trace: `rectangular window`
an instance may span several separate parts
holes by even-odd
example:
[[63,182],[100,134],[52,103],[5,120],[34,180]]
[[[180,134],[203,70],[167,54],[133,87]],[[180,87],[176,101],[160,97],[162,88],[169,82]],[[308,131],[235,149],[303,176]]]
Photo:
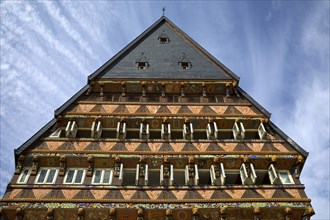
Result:
[[64,180],[64,184],[82,184],[85,176],[86,170],[84,169],[69,169],[66,173]]
[[109,185],[112,184],[113,172],[113,170],[111,169],[96,169],[94,172],[92,183],[93,184],[105,184]]
[[278,171],[278,175],[282,184],[294,184],[294,182],[291,175],[289,171]]
[[40,169],[36,178],[35,183],[38,184],[54,184],[58,173],[58,169],[56,168],[40,168]]
[[18,178],[17,183],[20,184],[25,184],[27,181],[29,177],[31,170],[31,168],[24,168],[19,177]]

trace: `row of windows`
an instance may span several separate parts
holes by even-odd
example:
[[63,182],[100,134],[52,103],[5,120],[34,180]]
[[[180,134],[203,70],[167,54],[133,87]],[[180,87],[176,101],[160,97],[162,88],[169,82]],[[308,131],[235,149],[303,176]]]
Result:
[[[187,166],[183,169],[174,169],[172,165],[161,165],[161,169],[149,169],[147,164],[137,164],[136,169],[128,168],[126,169],[122,164],[114,169],[94,169],[91,185],[142,185],[157,186],[161,185],[166,186],[172,185],[176,186],[193,185],[223,185],[227,184],[240,185],[248,185],[287,184],[295,184],[289,171],[285,170],[276,170],[272,164],[268,170],[255,170],[252,164],[245,164],[244,162],[239,170],[225,170],[222,163],[219,165],[212,165],[210,169],[198,169],[197,165]],[[59,168],[40,168],[34,182],[36,184],[54,184],[58,175]],[[87,169],[68,169],[63,180],[63,184],[83,184]],[[24,168],[17,181],[18,184],[26,184],[29,178],[31,170],[30,168]],[[117,177],[117,182],[113,182],[115,177]]]
[[264,126],[261,122],[257,129],[246,129],[241,121],[240,123],[235,122],[232,129],[218,129],[216,122],[212,122],[208,123],[205,129],[194,129],[192,123],[184,123],[182,129],[171,129],[171,125],[168,123],[164,123],[161,125],[161,129],[149,129],[149,123],[140,123],[140,128],[127,128],[126,122],[117,122],[117,128],[103,128],[101,121],[96,121],[92,123],[92,127],[90,129],[78,129],[77,123],[74,121],[69,121],[65,129],[61,128],[58,129],[49,136],[52,138],[66,137],[71,138],[105,138],[128,139],[139,139],[143,140],[152,139],[182,139],[186,140],[199,139],[206,139],[210,140],[219,139],[233,139],[237,140],[250,139],[265,139],[267,133]]

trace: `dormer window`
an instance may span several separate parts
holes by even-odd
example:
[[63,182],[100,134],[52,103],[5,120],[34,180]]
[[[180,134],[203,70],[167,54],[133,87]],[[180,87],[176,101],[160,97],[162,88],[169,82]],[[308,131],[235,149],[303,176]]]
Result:
[[161,37],[160,39],[160,43],[163,44],[167,44],[168,42],[168,38]]
[[148,65],[148,63],[146,62],[138,62],[138,69],[147,69]]
[[147,58],[145,57],[143,51],[138,59],[137,58],[136,64],[138,69],[147,69],[149,65]]
[[189,69],[189,63],[187,62],[182,62],[181,64],[181,68],[184,69]]
[[161,35],[159,35],[158,39],[160,43],[161,44],[165,44],[169,43],[169,38],[163,29],[163,33],[162,31]]
[[182,68],[180,69],[186,70],[191,68],[191,63],[189,59],[188,60],[185,53],[183,53],[182,56],[181,60],[178,62],[178,65]]

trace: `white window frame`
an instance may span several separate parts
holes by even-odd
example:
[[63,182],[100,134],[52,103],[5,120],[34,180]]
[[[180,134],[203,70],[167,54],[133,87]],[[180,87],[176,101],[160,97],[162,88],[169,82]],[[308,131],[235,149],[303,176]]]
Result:
[[264,123],[260,123],[259,127],[258,128],[258,134],[260,139],[264,139],[266,137],[267,133],[267,132],[263,124]]
[[55,130],[49,137],[52,138],[60,138],[63,128],[59,128]]
[[220,172],[220,177],[221,185],[224,185],[226,180],[226,176],[224,167],[223,163],[220,163],[220,168],[219,166]]
[[211,165],[210,169],[210,173],[211,183],[212,186],[216,184],[216,177],[214,165]]
[[[124,139],[126,138],[126,123],[124,122],[118,122],[117,125],[117,135],[116,133],[117,139],[123,138],[121,139]],[[120,129],[121,125],[121,123],[123,124],[122,127],[122,129]],[[119,136],[123,135],[122,136],[122,137]]]
[[[73,168],[71,169],[67,169],[63,182],[63,184],[70,184],[79,185],[83,183],[86,175],[86,169],[80,168]],[[80,183],[75,183],[75,181],[77,174],[79,170],[82,170],[83,171],[82,178]],[[74,172],[73,176],[72,181],[71,183],[67,183],[66,181],[68,176],[69,171],[70,171],[73,170]]]
[[94,138],[100,138],[102,134],[102,125],[101,121],[96,122],[95,120],[92,124],[91,131],[91,137]]
[[[279,170],[277,171],[278,175],[278,176],[280,180],[281,184],[286,185],[295,184],[295,183],[290,172],[287,170]],[[290,183],[283,183],[283,181],[280,174],[282,172],[288,173],[287,174],[290,181]]]
[[[58,172],[59,172],[59,168],[53,167],[41,167],[39,170],[34,182],[34,184],[54,184],[57,178]],[[48,183],[46,181],[49,175],[51,170],[55,170],[54,178],[53,178],[52,182]],[[44,179],[43,182],[38,182],[38,180],[42,171],[42,170],[46,170],[46,174]]]
[[74,121],[69,121],[66,127],[65,131],[66,133],[66,137],[68,137],[75,138],[77,133],[78,127],[77,128],[77,123]]
[[[30,176],[31,172],[31,167],[25,167],[27,168],[23,168],[20,175],[19,176],[17,180],[17,184],[23,184],[27,183],[28,180]],[[20,181],[20,180],[24,174],[24,173],[27,169],[28,171],[28,173],[27,173],[25,178],[24,181]]]
[[273,164],[271,164],[268,169],[268,173],[271,184],[275,184],[277,183],[279,178],[278,177],[276,170]]
[[[112,185],[113,177],[113,171],[114,173],[113,169],[95,169],[93,173],[92,184],[95,185]],[[109,181],[108,183],[104,183],[103,181],[104,179],[104,175],[105,171],[110,171],[110,176]],[[101,171],[100,183],[95,183],[95,177],[96,171]]]
[[[163,140],[166,134],[167,136],[166,140],[167,139],[171,139],[171,128],[170,123],[162,123],[161,128],[161,137]],[[166,125],[168,129],[167,128],[167,133],[165,133],[165,127]]]
[[242,122],[240,122],[240,136],[243,141],[245,138],[245,133],[246,131]]
[[197,185],[199,184],[199,176],[197,164],[195,164],[194,168],[195,166],[195,171],[194,184]]
[[162,186],[164,182],[164,167],[163,163],[160,167],[160,185]]
[[[149,134],[150,136],[149,129],[149,123],[140,123],[140,138],[141,140],[144,139],[144,135],[146,135],[146,139],[149,139]],[[145,132],[143,132],[143,129],[145,125]]]
[[124,172],[124,168],[122,163],[121,162],[120,167],[119,180],[122,185],[123,182]]
[[[207,125],[206,131],[207,137],[207,139],[211,139],[212,138],[212,134],[216,140],[218,137],[218,129],[216,123],[217,122],[209,122]],[[212,133],[211,124],[213,124],[214,131]]]
[[[193,132],[193,127],[192,123],[184,123],[183,126],[183,135],[184,139],[187,139],[187,135],[190,135],[190,139],[193,139],[193,135],[194,131]],[[190,133],[187,133],[187,127],[188,125],[190,129]]]
[[174,169],[172,163],[170,166],[170,185],[173,185],[174,181]]
[[139,172],[140,164],[137,164],[136,167],[136,172],[135,181],[135,185],[138,185],[139,183],[139,179],[140,173]]
[[186,165],[185,170],[185,185],[189,185],[189,167],[190,166]]
[[243,185],[248,185],[255,184],[255,183],[257,176],[255,172],[255,171],[254,167],[252,163],[249,164],[250,171],[250,175],[247,174],[247,170],[246,165],[247,164],[243,163],[240,168],[240,177]]
[[235,122],[232,129],[233,135],[235,140],[236,138],[236,140],[239,139],[240,132],[239,128],[237,124],[237,122]]

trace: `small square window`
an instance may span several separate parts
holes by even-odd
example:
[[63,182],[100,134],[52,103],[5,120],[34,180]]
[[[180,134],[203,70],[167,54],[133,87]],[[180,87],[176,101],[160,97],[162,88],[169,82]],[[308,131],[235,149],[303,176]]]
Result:
[[66,174],[66,175],[64,179],[64,184],[81,184],[83,183],[86,171],[85,169],[69,169]]
[[282,184],[294,184],[294,182],[290,173],[288,172],[290,171],[279,171],[278,174]]
[[167,44],[168,42],[168,38],[162,37],[160,39],[160,43],[163,44]]
[[147,69],[148,65],[148,63],[146,62],[138,62],[138,69]]
[[113,170],[111,169],[103,169],[105,170],[100,169],[96,169],[94,172],[92,183],[93,184],[105,184],[110,185],[112,182],[113,174]]
[[189,63],[187,62],[181,62],[181,65],[182,69],[187,70],[185,69],[189,69]]
[[57,168],[42,168],[40,169],[35,181],[36,184],[53,184],[55,181],[57,176],[58,170]]
[[30,168],[24,168],[19,177],[18,178],[17,183],[20,184],[25,184],[27,181],[29,177],[31,170]]

